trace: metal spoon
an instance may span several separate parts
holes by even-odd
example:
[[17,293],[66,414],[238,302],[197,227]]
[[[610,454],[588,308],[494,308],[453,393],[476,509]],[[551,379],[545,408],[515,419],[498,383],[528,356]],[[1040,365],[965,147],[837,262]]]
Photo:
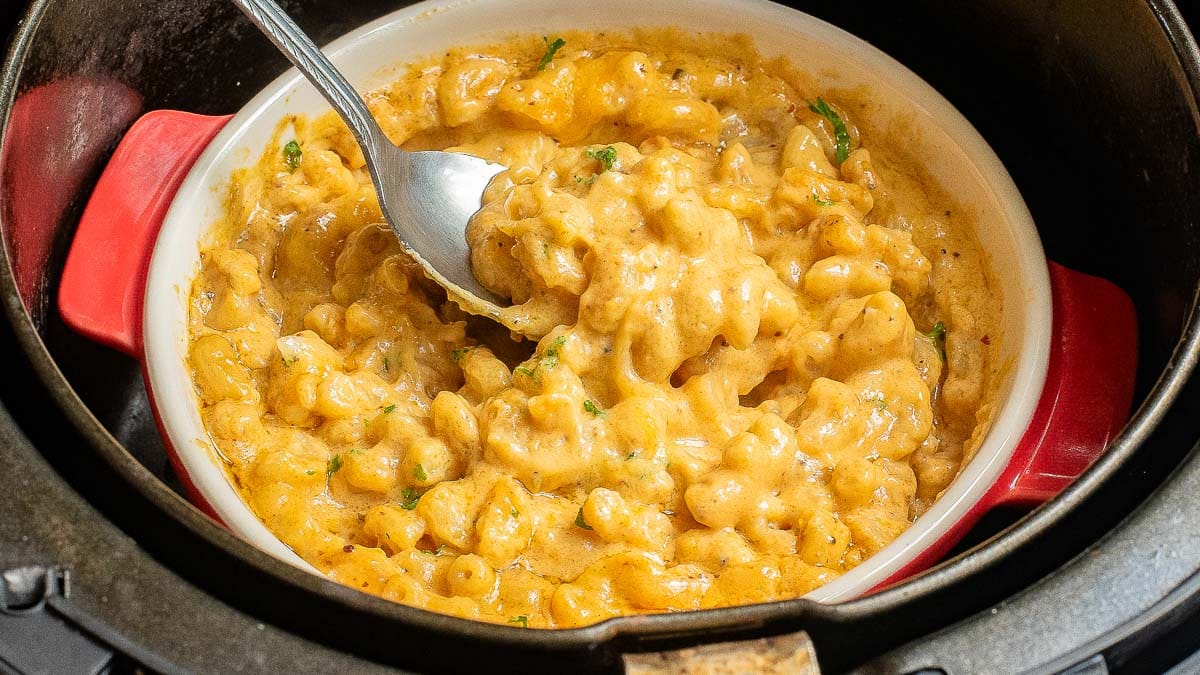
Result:
[[361,147],[384,214],[405,251],[467,312],[485,316],[523,333],[522,327],[505,320],[500,307],[510,304],[481,285],[473,274],[465,232],[469,219],[480,209],[482,193],[494,176],[506,168],[469,155],[437,151],[408,152],[396,146],[385,135],[362,98],[322,52],[273,0],[233,0],[234,4],[278,47],[342,117]]

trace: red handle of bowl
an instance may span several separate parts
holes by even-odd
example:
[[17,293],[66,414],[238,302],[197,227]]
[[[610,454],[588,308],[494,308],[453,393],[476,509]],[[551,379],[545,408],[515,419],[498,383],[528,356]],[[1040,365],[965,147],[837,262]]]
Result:
[[142,317],[145,281],[150,258],[161,224],[179,186],[203,150],[232,116],[206,116],[167,110],[149,112],[133,124],[122,139],[101,176],[83,214],[66,261],[58,297],[59,310],[66,324],[89,338],[140,359],[142,346]]
[[1002,505],[1035,506],[1057,495],[1097,460],[1128,419],[1134,389],[1138,351],[1136,314],[1131,299],[1113,283],[1050,263],[1054,321],[1050,358],[1045,387],[1032,420],[1004,472],[976,507],[982,511]]
[[1051,263],[1049,267],[1053,307],[1053,325],[1046,382],[1033,417],[1003,472],[983,497],[940,538],[872,591],[874,592],[898,582],[933,565],[990,510],[999,506],[1035,506],[1055,497],[1102,455],[1110,441],[1128,420],[1137,366],[1137,321],[1134,306],[1127,294],[1111,282]]

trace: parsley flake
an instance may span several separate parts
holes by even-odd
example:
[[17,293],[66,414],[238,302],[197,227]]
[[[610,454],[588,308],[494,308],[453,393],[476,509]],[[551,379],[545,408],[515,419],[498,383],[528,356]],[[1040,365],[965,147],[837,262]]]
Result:
[[583,512],[581,507],[578,512],[574,523],[576,526],[589,531],[594,529],[588,524],[584,518]]
[[523,375],[540,382],[540,377],[538,373],[538,369],[543,368],[550,370],[556,367],[559,362],[559,350],[566,344],[566,336],[559,336],[552,341],[547,347],[544,352],[544,356],[532,369],[524,365],[516,367],[513,371],[514,375]]
[[929,331],[923,334],[931,340],[944,340],[947,331],[944,322],[938,320]]
[[387,406],[382,409],[383,414],[390,414],[394,412],[397,408],[397,404],[392,404]]
[[411,487],[407,487],[402,490],[402,500],[401,507],[406,510],[411,510],[415,509],[421,497],[421,494]]
[[603,167],[603,171],[608,171],[612,169],[617,159],[617,154],[614,146],[608,146],[599,150],[591,149],[586,150],[586,156],[601,163]]
[[814,203],[820,206],[831,206],[836,203],[832,200],[826,200],[822,199],[815,193],[812,194],[812,199]]
[[509,623],[519,625],[525,628],[529,628],[529,618],[525,615],[518,615],[520,616],[510,617],[508,620]]
[[844,122],[838,114],[830,108],[823,98],[818,97],[816,103],[809,101],[809,109],[813,112],[822,116],[830,122],[834,131],[836,146],[836,158],[839,163],[845,162],[849,155],[851,139]]
[[327,478],[332,477],[332,475],[339,471],[342,466],[341,454],[335,454],[327,461]]
[[419,463],[413,466],[413,472],[414,478],[420,481],[428,481],[428,476],[421,463]]
[[548,66],[556,54],[566,43],[564,39],[559,37],[552,41],[543,35],[543,41],[546,46],[546,51],[538,63],[537,70],[542,71]]
[[592,400],[584,400],[583,406],[585,411],[597,417],[602,417],[607,413],[603,409],[599,408]]
[[546,350],[545,355],[540,364],[549,370],[557,366],[559,358],[559,349],[565,345],[566,340],[566,336],[559,336],[552,341]]
[[285,161],[289,168],[289,171],[294,173],[301,164],[303,153],[301,148],[297,141],[293,139],[284,146],[283,153]]
[[472,348],[470,347],[463,347],[452,350],[451,355],[452,360],[456,363],[461,363],[461,362]]
[[946,355],[945,344],[947,329],[944,323],[939,320],[933,326],[930,331],[922,334],[927,338],[932,341],[937,349],[942,362],[946,362]]

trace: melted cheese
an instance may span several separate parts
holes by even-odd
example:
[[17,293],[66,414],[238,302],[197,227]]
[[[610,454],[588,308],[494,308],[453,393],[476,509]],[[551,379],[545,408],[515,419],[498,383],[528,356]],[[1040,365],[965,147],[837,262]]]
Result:
[[[944,490],[988,427],[1001,306],[972,233],[919,171],[853,125],[854,95],[812,91],[785,63],[762,61],[745,38],[645,32],[635,34],[568,34],[565,46],[542,71],[543,42],[536,37],[451,52],[407,69],[399,80],[367,97],[389,137],[411,149],[452,148],[505,165],[467,231],[477,277],[516,304],[508,311],[547,334],[534,346],[464,314],[405,257],[380,213],[361,153],[337,117],[285,119],[260,161],[232,176],[226,216],[214,229],[193,287],[189,359],[206,426],[249,506],[283,542],[331,577],[354,588],[434,611],[535,627],[579,626],[622,614],[687,610],[798,597],[838,576],[891,542]],[[808,105],[821,93],[850,130],[850,155],[839,163],[833,123]],[[944,359],[927,333],[938,320],[948,327]],[[281,147],[294,138],[304,154],[291,168]]]

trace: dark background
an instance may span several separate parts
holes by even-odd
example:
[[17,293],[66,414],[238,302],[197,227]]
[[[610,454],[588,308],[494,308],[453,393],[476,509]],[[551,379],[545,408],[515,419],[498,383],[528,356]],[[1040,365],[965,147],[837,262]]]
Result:
[[[16,0],[9,0],[6,2],[0,2],[0,24],[3,28],[0,31],[6,36],[10,33],[26,3]],[[4,43],[7,44],[7,37]]]

